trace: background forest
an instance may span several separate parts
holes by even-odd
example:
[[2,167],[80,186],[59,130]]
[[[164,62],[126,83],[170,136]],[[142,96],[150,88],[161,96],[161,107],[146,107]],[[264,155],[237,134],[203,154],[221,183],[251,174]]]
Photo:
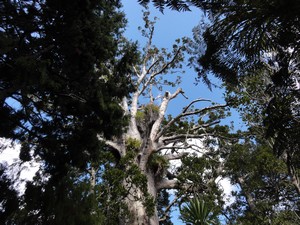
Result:
[[[142,18],[144,23],[139,29],[141,42],[135,42],[126,38],[126,18],[120,0],[29,0],[23,1],[1,0],[0,5],[0,152],[19,148],[19,160],[11,164],[1,160],[0,173],[0,223],[9,225],[44,224],[59,225],[95,224],[166,225],[183,223],[190,224],[281,224],[293,225],[300,224],[299,200],[300,190],[300,149],[300,72],[299,68],[300,0],[201,0],[137,0],[144,9]],[[154,43],[157,19],[150,16],[153,7],[162,12],[173,10],[183,14],[196,9],[204,15],[198,26],[194,28],[192,37],[181,37],[162,48]],[[216,80],[222,86],[223,102],[215,102],[202,96],[194,99],[187,95],[182,84],[185,79],[192,79],[184,73],[187,68],[192,69],[195,76],[195,85],[203,83],[214,93]],[[239,118],[247,125],[242,130],[232,125],[230,115],[232,111],[238,112]],[[221,180],[230,181],[233,191],[228,202]],[[22,180],[22,173],[35,165],[36,172],[32,179]]]

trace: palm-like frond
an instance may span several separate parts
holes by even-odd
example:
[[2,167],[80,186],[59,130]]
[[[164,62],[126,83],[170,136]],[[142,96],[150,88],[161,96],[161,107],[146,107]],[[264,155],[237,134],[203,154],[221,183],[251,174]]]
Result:
[[200,198],[196,198],[191,200],[190,201],[186,206],[184,206],[181,210],[181,218],[184,222],[193,224],[194,225],[204,225],[217,224],[212,216],[212,212],[205,202],[204,201],[199,199]]

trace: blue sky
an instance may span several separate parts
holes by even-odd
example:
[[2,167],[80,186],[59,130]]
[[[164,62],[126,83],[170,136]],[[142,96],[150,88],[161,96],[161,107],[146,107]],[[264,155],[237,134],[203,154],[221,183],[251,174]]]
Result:
[[[150,10],[151,14],[149,18],[158,17],[159,19],[155,25],[155,32],[153,42],[157,47],[171,48],[176,39],[184,37],[192,37],[192,29],[198,25],[204,14],[198,8],[192,8],[192,11],[178,12],[173,10],[165,9],[164,14],[163,14],[157,9],[150,5]],[[224,103],[223,94],[223,90],[215,87],[211,92],[205,84],[199,83],[196,87],[195,82],[196,73],[192,68],[185,68],[186,73],[182,75],[182,82],[180,85],[189,99],[185,99],[182,95],[173,101],[171,101],[168,109],[167,114],[177,114],[185,106],[194,99],[201,98],[209,99],[217,103]],[[125,36],[132,41],[139,41],[141,48],[146,41],[142,37],[138,27],[143,25],[142,14],[143,7],[138,4],[137,0],[123,0],[123,7],[128,23],[125,33]],[[236,128],[241,129],[245,129],[245,126],[239,118],[238,113],[231,109],[232,115],[230,118],[226,119],[224,123],[229,124],[233,119]],[[213,82],[218,85],[222,83],[214,78]]]
[[[157,47],[171,48],[176,39],[184,37],[192,37],[192,30],[200,21],[203,15],[199,9],[195,8],[190,12],[179,12],[167,9],[166,8],[163,14],[157,9],[150,5],[150,18],[157,17],[159,18],[155,26],[155,32],[153,42]],[[222,90],[214,89],[212,93],[204,84],[198,84],[196,87],[194,83],[195,81],[196,73],[194,70],[187,67],[185,69],[186,73],[182,75],[182,84],[180,85],[189,99],[187,100],[183,97],[174,102],[173,103],[177,107],[183,107],[196,98],[206,98],[219,103],[223,102],[222,95]],[[139,41],[141,48],[145,41],[138,30],[138,26],[143,26],[142,11],[144,8],[135,1],[123,0],[123,7],[128,23],[125,35],[128,38],[133,41]],[[172,102],[171,102],[169,113],[173,114],[172,106]]]

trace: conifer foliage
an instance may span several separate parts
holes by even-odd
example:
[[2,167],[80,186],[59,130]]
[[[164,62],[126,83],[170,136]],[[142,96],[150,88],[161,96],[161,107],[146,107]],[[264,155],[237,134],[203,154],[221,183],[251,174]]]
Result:
[[3,0],[0,4],[0,105],[0,136],[10,139],[21,144],[20,158],[23,162],[38,159],[41,163],[41,169],[33,182],[27,184],[27,188],[23,200],[23,213],[19,213],[17,217],[6,216],[15,224],[42,224],[89,224],[88,220],[82,220],[81,216],[90,214],[93,204],[88,204],[84,207],[84,202],[89,202],[88,194],[81,194],[84,189],[78,182],[78,173],[86,168],[88,162],[96,161],[100,156],[103,149],[96,135],[100,134],[106,137],[119,134],[123,129],[126,121],[119,103],[123,96],[127,96],[131,89],[129,76],[131,65],[135,58],[135,46],[125,42],[121,36],[125,23],[124,15],[118,10],[122,6],[118,0],[109,1],[101,0],[43,0],[21,1]]
[[86,159],[98,148],[97,133],[102,133],[107,136],[113,135],[122,130],[123,120],[122,111],[118,105],[120,98],[129,93],[128,85],[121,85],[125,82],[130,83],[127,75],[129,71],[130,60],[135,57],[126,57],[126,52],[134,50],[121,45],[119,40],[120,30],[124,25],[123,15],[116,10],[120,5],[119,1],[61,1],[50,0],[46,1],[2,1],[1,6],[1,57],[0,67],[1,73],[0,83],[1,119],[1,136],[22,142],[21,156],[25,160],[29,160],[30,156],[28,149],[34,149],[34,155],[46,160],[50,171],[67,162],[77,166],[83,166]]

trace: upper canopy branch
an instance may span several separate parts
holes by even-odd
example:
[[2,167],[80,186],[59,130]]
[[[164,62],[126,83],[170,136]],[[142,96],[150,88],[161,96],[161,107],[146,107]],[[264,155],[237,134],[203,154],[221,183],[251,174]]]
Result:
[[158,132],[165,115],[169,101],[177,97],[180,93],[184,93],[182,89],[180,88],[179,87],[172,95],[170,92],[166,92],[164,96],[161,104],[159,110],[159,114],[158,118],[153,125],[150,135],[150,140],[154,140],[153,141],[157,140],[157,134]]
[[219,108],[223,108],[229,106],[226,104],[217,104],[219,105],[214,105],[207,107],[197,110],[193,111],[190,111],[183,113],[180,114],[179,117],[180,118],[187,116],[193,115],[200,114],[206,111],[211,110],[217,109]]
[[[156,76],[160,74],[162,74],[177,60],[179,55],[184,48],[184,46],[180,46],[176,51],[172,58],[168,62],[164,63],[158,71],[156,71],[152,72],[151,76]],[[148,72],[150,73],[151,66],[150,65]]]
[[[182,157],[188,154],[188,152],[181,152],[183,151],[181,150],[193,149],[193,151],[201,152],[200,151],[200,149],[206,149],[199,145],[195,144],[190,144],[189,145],[188,140],[185,140],[181,139],[181,145],[177,145],[174,143],[176,143],[178,139],[173,139],[176,141],[172,141],[163,146],[156,149],[157,152],[163,150],[173,150],[171,151],[178,153],[176,154],[168,154],[165,156],[170,157],[169,161],[170,160],[174,160],[172,158],[176,159],[179,157],[183,158]],[[173,145],[171,146],[168,144],[173,143]],[[171,156],[167,156],[168,155],[173,155]],[[177,152],[181,151],[180,153]],[[201,153],[203,153],[202,150]],[[189,139],[188,137],[187,139]]]
[[[144,68],[142,74],[139,79],[138,84],[139,86],[147,77],[147,75],[149,75],[148,79],[145,81],[141,88],[139,92],[139,95],[141,95],[151,83],[155,77],[162,74],[168,70],[173,63],[177,60],[180,53],[184,48],[184,46],[182,46],[177,49],[172,58],[168,61],[164,63],[155,71],[154,70],[151,74],[151,70],[153,70],[161,62],[160,58],[156,59],[155,60],[155,55],[153,55],[153,61],[148,68],[149,69],[146,69],[147,61],[144,61],[143,68]],[[149,55],[147,58],[149,61],[150,55],[150,53],[146,54]]]
[[201,129],[206,128],[207,128],[220,123],[220,120],[218,120],[208,123],[202,124],[198,126],[194,126],[191,130],[191,131],[195,131],[200,129],[203,128]]
[[213,133],[205,133],[201,134],[180,134],[167,137],[163,137],[161,141],[166,144],[169,144],[174,142],[183,141],[187,139],[199,139],[209,136],[217,136]]
[[149,28],[148,26],[149,32],[148,40],[147,44],[146,49],[145,53],[146,52],[145,56],[143,60],[143,65],[146,65],[148,60],[151,56],[150,51],[151,45],[152,47],[152,42],[154,31],[154,26],[150,26]]
[[[228,105],[226,104],[222,104],[214,105],[197,110],[192,111],[188,111],[189,108],[194,104],[201,101],[209,101],[211,100],[201,99],[197,99],[193,101],[188,105],[188,106],[183,109],[182,113],[181,113],[168,122],[168,124],[163,127],[158,134],[156,138],[157,139],[161,137],[166,131],[172,125],[177,121],[182,118],[188,116],[200,114],[206,111],[212,110],[225,107]],[[207,127],[215,124],[219,122],[219,121],[217,122],[213,122],[209,124],[202,125],[202,127],[206,126]],[[194,131],[199,128],[201,128],[201,126],[200,126],[195,129],[194,127],[193,129]]]
[[198,102],[201,102],[206,101],[210,102],[212,101],[208,99],[204,99],[201,98],[197,99],[196,99],[189,103],[184,109],[182,113],[184,113],[193,105]]

